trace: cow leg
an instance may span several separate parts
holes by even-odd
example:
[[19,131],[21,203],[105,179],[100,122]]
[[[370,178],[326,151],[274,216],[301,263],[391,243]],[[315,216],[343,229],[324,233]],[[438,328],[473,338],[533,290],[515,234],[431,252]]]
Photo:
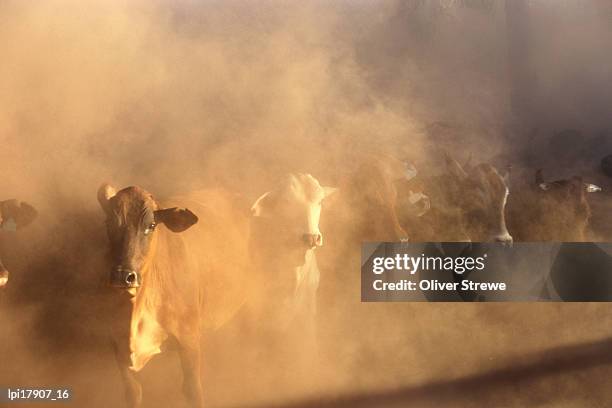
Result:
[[138,380],[135,377],[135,373],[127,367],[122,367],[124,368],[120,368],[122,376],[124,382],[126,398],[128,405],[132,408],[136,408],[141,406],[142,400],[142,387]]
[[202,385],[201,384],[201,348],[199,340],[199,336],[192,336],[194,337],[184,341],[179,340],[179,351],[183,372],[183,391],[186,397],[194,408],[200,408],[204,406]]
[[118,365],[124,385],[125,394],[129,407],[134,408],[140,407],[142,403],[142,386],[136,378],[135,376],[135,372],[129,369],[129,356],[126,360],[125,354],[120,352],[117,344],[113,342],[115,353],[116,361]]

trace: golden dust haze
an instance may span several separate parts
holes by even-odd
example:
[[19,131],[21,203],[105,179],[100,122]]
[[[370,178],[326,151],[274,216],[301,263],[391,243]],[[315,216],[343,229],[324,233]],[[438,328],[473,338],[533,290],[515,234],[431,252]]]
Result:
[[[463,160],[472,152],[476,160],[515,165],[519,177],[530,177],[533,165],[542,164],[553,179],[586,172],[605,188],[611,184],[595,171],[602,155],[610,153],[609,131],[612,96],[611,76],[612,10],[604,1],[531,1],[528,10],[529,36],[523,59],[515,60],[507,47],[516,33],[507,25],[507,8],[504,1],[232,1],[160,1],[47,0],[34,2],[0,1],[0,125],[1,199],[18,198],[34,204],[41,214],[35,225],[1,241],[2,259],[11,271],[10,287],[0,294],[0,384],[67,386],[75,391],[74,407],[124,406],[122,387],[105,331],[105,319],[112,318],[112,307],[98,289],[104,277],[103,258],[107,244],[102,215],[94,196],[103,180],[120,187],[139,185],[161,198],[203,187],[221,186],[241,194],[251,203],[288,171],[310,172],[325,185],[336,185],[354,169],[362,152],[377,151],[412,160],[424,171],[439,167],[441,147]],[[375,392],[461,378],[479,372],[538,359],[548,348],[595,341],[609,336],[609,310],[605,304],[360,304],[356,296],[353,303],[337,309],[350,311],[320,332],[320,342],[328,354],[312,368],[308,382],[287,372],[244,397],[249,382],[233,381],[232,361],[212,357],[205,369],[204,386],[210,406],[262,406],[313,397]],[[582,375],[564,373],[535,381],[524,395],[514,394],[510,385],[493,385],[498,399],[488,394],[457,394],[456,406],[474,407],[491,400],[510,406],[595,406],[611,397],[603,385],[583,392],[583,385],[610,377],[609,368],[586,368]],[[180,369],[175,351],[156,357],[142,373],[146,407],[185,406],[180,390]],[[553,132],[572,127],[583,132],[578,146],[552,146],[565,154],[550,153]],[[528,116],[513,107],[511,98],[516,89],[527,94]],[[449,123],[456,132],[427,133],[433,122]],[[206,351],[213,356],[223,340],[212,338]],[[437,406],[424,400],[418,406]]]

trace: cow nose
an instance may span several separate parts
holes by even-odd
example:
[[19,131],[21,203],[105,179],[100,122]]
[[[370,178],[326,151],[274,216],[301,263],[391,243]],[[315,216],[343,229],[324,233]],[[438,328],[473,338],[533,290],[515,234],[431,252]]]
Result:
[[303,235],[303,241],[309,248],[313,248],[318,246],[322,246],[323,240],[322,236],[320,233],[310,234],[308,233]]
[[123,267],[124,266],[117,266],[113,271],[111,275],[111,285],[115,287],[128,288],[137,288],[141,286],[142,282],[140,274],[135,270]]
[[505,246],[511,247],[513,243],[513,239],[511,235],[509,233],[505,233],[497,236],[494,238],[494,242],[498,243],[502,243],[504,247]]
[[126,284],[131,287],[132,286],[137,283],[137,276],[136,272],[132,271],[126,274],[125,279]]

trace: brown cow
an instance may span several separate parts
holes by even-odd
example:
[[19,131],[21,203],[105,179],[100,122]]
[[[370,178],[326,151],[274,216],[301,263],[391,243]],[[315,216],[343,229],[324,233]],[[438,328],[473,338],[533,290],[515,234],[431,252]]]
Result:
[[591,214],[591,209],[587,198],[590,193],[601,191],[600,187],[583,181],[581,177],[575,176],[570,179],[558,180],[550,182],[544,181],[542,169],[538,169],[535,176],[535,184],[515,195],[509,204],[509,224],[512,232],[519,241],[551,241],[578,242],[586,240],[586,232]]
[[[160,353],[162,344],[170,336],[177,340],[183,371],[183,391],[192,406],[200,407],[204,404],[200,379],[200,343],[202,326],[218,327],[230,318],[239,308],[244,298],[241,288],[242,274],[246,268],[241,256],[246,253],[247,219],[246,214],[241,218],[233,206],[232,197],[220,191],[205,191],[161,204],[148,192],[138,187],[128,187],[118,192],[109,185],[103,185],[98,191],[98,200],[105,213],[110,247],[110,259],[113,265],[110,275],[110,283],[115,289],[117,307],[123,307],[123,314],[118,314],[113,331],[113,341],[117,358],[125,384],[128,402],[134,407],[141,405],[142,389],[135,376],[155,354]],[[197,213],[197,217],[191,210],[180,208],[187,205]]]
[[[37,211],[30,205],[26,203],[11,199],[12,200],[0,201],[0,230],[11,232],[16,231],[30,224],[37,216]],[[0,288],[5,287],[8,282],[9,277],[9,273],[0,260]]]
[[[321,268],[327,272],[322,287],[324,302],[334,302],[339,296],[351,299],[358,295],[359,273],[359,260],[362,242],[388,241],[392,242],[407,241],[414,231],[407,231],[401,223],[411,217],[421,215],[427,211],[429,205],[428,198],[419,191],[414,192],[414,187],[409,182],[416,174],[414,167],[394,157],[383,154],[370,154],[355,158],[359,165],[346,176],[340,184],[339,191],[330,206],[328,217],[322,222],[333,244],[321,252],[320,260]],[[347,282],[351,289],[346,291]],[[339,293],[339,285],[343,288]]]
[[409,239],[409,233],[402,226],[398,217],[398,182],[412,176],[406,164],[390,156],[377,154],[367,156],[360,160],[360,165],[341,183],[338,196],[331,211],[333,215],[330,219],[330,227],[337,233],[339,228],[338,239],[344,241],[348,239],[359,243],[365,241],[397,241]]

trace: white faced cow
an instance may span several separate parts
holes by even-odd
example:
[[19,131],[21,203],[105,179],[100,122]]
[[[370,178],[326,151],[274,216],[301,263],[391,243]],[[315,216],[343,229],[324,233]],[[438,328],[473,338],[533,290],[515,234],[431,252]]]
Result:
[[324,239],[318,227],[324,200],[337,190],[334,188],[321,186],[319,182],[309,174],[291,174],[275,189],[264,194],[256,200],[252,207],[251,227],[249,247],[256,276],[254,280],[256,288],[251,295],[248,307],[252,317],[257,321],[259,331],[278,333],[282,336],[291,328],[299,328],[305,336],[314,335],[314,320],[316,309],[316,295],[319,283],[319,272],[316,262],[315,249],[322,246]]

